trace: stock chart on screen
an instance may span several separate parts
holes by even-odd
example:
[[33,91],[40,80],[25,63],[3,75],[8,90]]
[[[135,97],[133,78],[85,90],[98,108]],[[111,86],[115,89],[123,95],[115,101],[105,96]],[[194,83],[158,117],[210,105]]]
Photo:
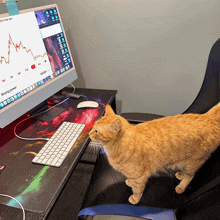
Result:
[[26,94],[31,92],[55,77],[61,74],[74,66],[70,56],[65,38],[56,8],[50,8],[8,17],[0,18],[0,27],[1,31],[0,36],[0,109],[3,108]]

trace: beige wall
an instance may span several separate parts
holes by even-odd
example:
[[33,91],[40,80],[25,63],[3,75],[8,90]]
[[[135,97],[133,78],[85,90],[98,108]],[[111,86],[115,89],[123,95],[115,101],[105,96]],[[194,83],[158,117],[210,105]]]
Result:
[[[118,112],[139,111],[170,115],[181,113],[192,103],[199,91],[204,77],[208,56],[212,45],[220,36],[220,2],[215,0],[120,0],[38,0],[18,0],[18,8],[21,9],[53,3],[58,3],[67,36],[76,65],[79,78],[74,84],[79,87],[111,89],[117,89]],[[7,9],[0,5],[0,13]]]

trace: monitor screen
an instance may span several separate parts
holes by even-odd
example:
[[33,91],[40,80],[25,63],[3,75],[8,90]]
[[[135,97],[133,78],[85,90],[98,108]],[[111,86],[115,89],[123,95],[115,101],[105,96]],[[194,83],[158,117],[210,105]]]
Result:
[[67,85],[74,81],[77,77],[67,40],[57,5],[55,4],[36,8],[20,11],[18,15],[8,16],[8,14],[0,15],[0,74],[0,128],[4,127],[37,105]]

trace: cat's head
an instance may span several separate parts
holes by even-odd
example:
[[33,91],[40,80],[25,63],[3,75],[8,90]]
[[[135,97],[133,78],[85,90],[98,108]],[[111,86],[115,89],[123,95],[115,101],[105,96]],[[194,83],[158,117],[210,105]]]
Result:
[[90,132],[89,133],[90,136],[92,140],[99,141],[103,143],[104,144],[106,144],[111,141],[117,138],[118,138],[118,136],[121,131],[122,127],[122,122],[123,124],[125,119],[124,119],[120,116],[115,114],[110,105],[107,105],[106,107],[106,111],[104,116],[95,122],[94,126]]

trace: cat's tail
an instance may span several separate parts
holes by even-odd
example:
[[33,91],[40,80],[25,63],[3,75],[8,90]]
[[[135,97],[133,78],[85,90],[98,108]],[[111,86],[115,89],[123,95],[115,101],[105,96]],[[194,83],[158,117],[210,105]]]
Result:
[[212,118],[219,122],[220,122],[220,101],[219,103],[209,110],[206,114],[207,115]]

